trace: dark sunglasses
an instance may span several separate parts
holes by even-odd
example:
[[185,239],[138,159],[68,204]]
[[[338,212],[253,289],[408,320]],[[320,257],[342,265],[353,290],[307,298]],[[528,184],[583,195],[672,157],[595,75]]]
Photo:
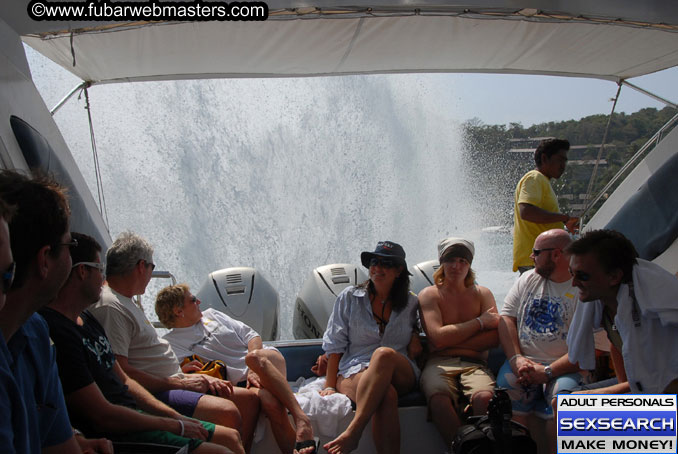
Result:
[[144,264],[147,268],[148,267],[150,266],[152,271],[154,270],[156,265],[154,263],[146,261],[147,260],[141,259],[136,263],[138,264],[142,262],[144,262]]
[[532,253],[536,258],[542,252],[556,250],[561,248],[550,248],[534,249],[533,247],[532,252]]
[[582,271],[578,271],[574,272],[570,269],[569,271],[573,278],[577,279],[578,281],[585,282],[590,280],[592,276],[588,273]]
[[388,258],[382,258],[374,257],[369,261],[369,266],[380,266],[384,268],[394,268],[398,266],[398,264],[395,260]]
[[74,248],[78,246],[78,242],[76,239],[72,238],[70,242],[60,243],[58,243],[62,246],[68,247],[70,248]]
[[1,279],[3,293],[6,294],[10,289],[12,285],[15,274],[16,267],[16,263],[12,262],[9,266],[7,270],[2,273],[2,281]]

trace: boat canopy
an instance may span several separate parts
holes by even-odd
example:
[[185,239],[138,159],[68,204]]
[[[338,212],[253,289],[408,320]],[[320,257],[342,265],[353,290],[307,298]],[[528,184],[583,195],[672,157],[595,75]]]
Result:
[[464,1],[380,0],[305,0],[276,0],[267,2],[270,16],[266,21],[184,22],[74,22],[32,21],[26,14],[27,0],[14,0],[1,15],[23,38],[24,42],[85,81],[93,83],[210,78],[293,77],[357,74],[467,72],[552,75],[597,78],[618,82],[678,65],[678,2],[663,0],[531,0],[468,0]]

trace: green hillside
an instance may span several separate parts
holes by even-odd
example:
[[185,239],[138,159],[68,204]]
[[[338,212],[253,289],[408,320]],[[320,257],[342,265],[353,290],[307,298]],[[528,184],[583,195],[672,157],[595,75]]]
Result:
[[[585,195],[608,120],[608,115],[594,115],[577,120],[542,123],[525,128],[519,122],[506,125],[486,125],[475,118],[463,124],[464,147],[470,180],[474,182],[475,194],[486,208],[486,225],[512,225],[513,196],[516,184],[523,174],[534,167],[533,152],[541,137],[566,138],[573,146],[568,156],[570,161],[564,175],[553,184],[562,210],[571,214],[579,215],[585,204]],[[622,113],[613,115],[605,147],[602,153],[591,197],[596,195],[627,161],[670,119],[676,114],[677,110],[667,107],[661,110],[646,108],[629,115]]]

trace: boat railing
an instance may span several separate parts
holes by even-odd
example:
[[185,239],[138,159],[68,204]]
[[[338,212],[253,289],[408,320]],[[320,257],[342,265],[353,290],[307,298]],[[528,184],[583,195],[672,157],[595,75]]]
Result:
[[582,221],[582,232],[583,230],[583,221],[588,213],[598,202],[631,167],[635,165],[640,158],[653,146],[659,143],[663,137],[674,125],[678,120],[678,114],[676,114],[663,125],[621,168],[587,205],[580,217]]

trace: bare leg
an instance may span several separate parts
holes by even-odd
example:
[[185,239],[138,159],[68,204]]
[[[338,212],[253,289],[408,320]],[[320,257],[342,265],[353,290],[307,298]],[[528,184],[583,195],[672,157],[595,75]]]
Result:
[[[356,449],[363,431],[370,419],[378,409],[392,385],[399,394],[410,390],[414,384],[415,378],[411,365],[405,357],[390,348],[380,346],[372,355],[369,368],[362,372],[362,377],[358,380],[356,390],[356,398],[357,411],[347,429],[334,440],[324,445],[325,449],[332,454],[348,453]],[[340,392],[344,392],[342,379],[338,384]],[[381,452],[383,447],[377,446],[377,450]],[[395,416],[397,421],[397,405]]]
[[372,434],[378,454],[385,454],[398,453],[400,449],[400,427],[398,415],[398,394],[393,386],[390,386],[372,418]]
[[271,429],[278,446],[283,454],[292,454],[295,443],[295,431],[290,422],[286,408],[266,389],[256,389],[260,399],[262,410],[266,415],[270,421]]
[[216,444],[227,448],[235,454],[245,454],[245,452],[239,432],[237,430],[217,425],[212,438],[209,444]]
[[240,431],[245,451],[249,452],[253,441],[253,437],[259,413],[260,403],[257,394],[252,391],[242,388],[234,387],[233,395],[229,398],[237,407],[240,412],[242,420]]
[[[295,441],[301,441],[313,439],[313,431],[310,420],[301,408],[296,399],[286,380],[286,366],[285,361],[281,354],[275,350],[259,349],[248,353],[245,359],[248,367],[259,376],[263,388],[276,398],[282,405],[286,409],[290,412],[296,427]],[[306,451],[311,451],[311,449],[302,451],[302,454]],[[284,424],[289,425],[288,419]]]
[[241,415],[235,403],[219,397],[210,395],[204,395],[199,400],[195,410],[191,417],[205,421],[211,422],[225,427],[229,427],[241,431],[242,421]]
[[446,447],[450,447],[453,438],[461,424],[461,421],[454,408],[453,400],[448,395],[442,394],[434,394],[429,401],[429,409],[431,414],[431,418],[434,424],[443,438]]
[[192,452],[196,454],[229,454],[232,452],[239,453],[239,451],[232,451],[228,449],[223,446],[209,442],[209,443],[205,442],[207,443],[203,443],[194,450]]

